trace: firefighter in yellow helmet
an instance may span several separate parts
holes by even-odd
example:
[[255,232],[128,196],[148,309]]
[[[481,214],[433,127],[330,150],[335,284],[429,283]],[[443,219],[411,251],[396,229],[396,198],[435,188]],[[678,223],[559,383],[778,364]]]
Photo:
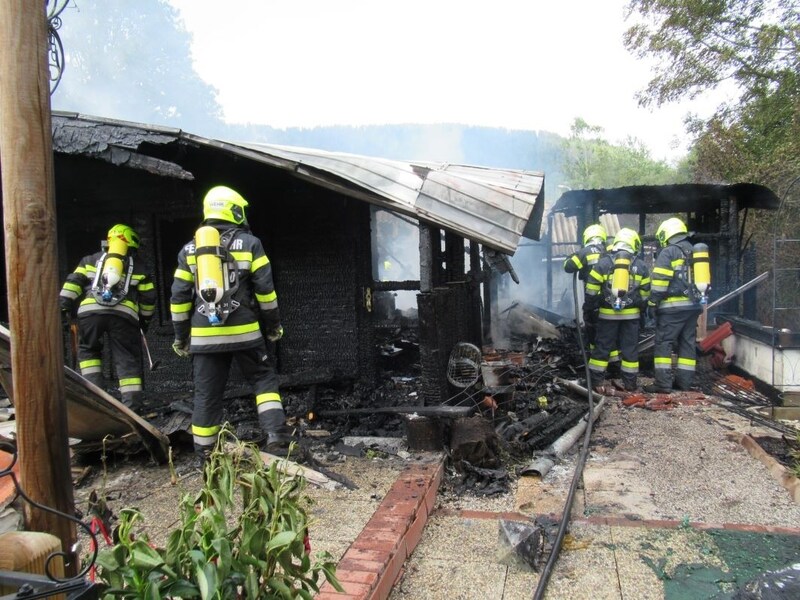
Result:
[[632,391],[637,389],[637,378],[639,370],[638,351],[640,320],[641,311],[645,309],[650,292],[650,275],[647,267],[639,255],[641,248],[641,242],[637,231],[623,227],[615,236],[610,252],[601,258],[589,273],[586,285],[586,303],[597,308],[599,312],[595,345],[589,361],[589,369],[599,383],[605,376],[612,350],[618,348],[620,353],[622,382],[626,390]]
[[274,342],[283,336],[271,265],[259,238],[251,233],[246,217],[247,201],[236,191],[226,186],[215,186],[206,193],[203,203],[204,219],[194,238],[180,250],[171,291],[170,307],[175,336],[173,349],[181,357],[191,357],[193,362],[194,398],[192,429],[197,463],[207,457],[216,442],[223,423],[223,395],[233,358],[254,390],[260,426],[265,433],[267,450],[285,450],[293,438],[291,430],[286,426],[277,373],[269,358],[264,337]]
[[[578,273],[578,278],[585,283],[591,270],[606,253],[607,232],[601,224],[595,223],[585,228],[582,238],[583,246],[576,252],[567,257],[563,265],[564,271],[571,274]],[[590,308],[584,300],[582,309],[584,325],[586,329],[587,341],[590,349],[594,348],[598,313],[596,308]]]
[[[655,383],[645,387],[645,391],[659,393],[670,393],[674,387],[681,390],[689,390],[692,384],[696,365],[696,331],[698,318],[702,311],[691,280],[691,258],[693,248],[686,225],[681,219],[674,217],[662,222],[655,233],[660,249],[654,263],[652,277],[652,291],[648,309],[656,317],[654,356]],[[677,351],[677,368],[673,378],[672,355],[674,345]]]
[[140,241],[138,234],[129,225],[117,224],[110,229],[100,251],[82,258],[75,270],[67,276],[60,292],[60,307],[65,318],[70,320],[76,315],[79,329],[78,364],[82,376],[101,388],[104,384],[102,358],[104,337],[107,333],[118,381],[119,389],[123,403],[134,411],[142,409],[143,383],[143,365],[141,335],[146,332],[155,310],[156,290],[152,280],[137,257]]

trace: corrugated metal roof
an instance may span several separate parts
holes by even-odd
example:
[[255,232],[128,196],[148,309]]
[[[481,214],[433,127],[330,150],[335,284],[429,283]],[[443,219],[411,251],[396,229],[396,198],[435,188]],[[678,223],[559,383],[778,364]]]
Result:
[[[345,195],[415,218],[422,222],[449,230],[493,249],[513,255],[522,236],[539,240],[544,203],[544,174],[540,172],[437,163],[395,160],[295,147],[215,140],[173,129],[76,114],[54,112],[54,150],[74,154],[97,154],[98,144],[122,146],[146,155],[148,145],[184,140],[197,148],[213,148],[290,172],[295,176]],[[72,122],[77,126],[100,125],[100,131],[93,133],[93,145],[86,149],[75,143],[58,144],[70,135],[63,132]],[[159,164],[151,161],[151,167],[158,168]],[[124,166],[137,167],[132,162]]]
[[[582,232],[578,232],[577,221],[577,216],[568,217],[563,213],[553,213],[552,225],[553,229],[551,237],[551,241],[553,245],[553,252],[554,256],[568,256],[580,249],[581,243]],[[609,240],[614,237],[621,227],[618,216],[606,213],[601,215],[599,220],[606,230]]]
[[[511,254],[515,252],[520,239],[524,235],[538,240],[542,214],[544,175],[538,172],[425,162],[401,161],[311,149],[263,144],[221,142],[232,151],[242,148],[254,151],[273,164],[274,159],[293,165],[296,173],[304,178],[383,207],[447,229],[492,248]],[[343,187],[341,179],[356,187],[353,191]]]

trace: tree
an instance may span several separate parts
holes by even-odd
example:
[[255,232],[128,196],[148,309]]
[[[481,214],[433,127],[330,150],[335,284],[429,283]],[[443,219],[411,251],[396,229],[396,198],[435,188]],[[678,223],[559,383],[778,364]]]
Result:
[[663,161],[654,161],[645,145],[638,138],[629,137],[620,145],[613,145],[602,137],[603,129],[598,126],[591,125],[581,118],[576,118],[572,124],[570,137],[563,142],[564,165],[563,170],[569,187],[587,189],[636,185],[654,185],[678,182],[678,171]]
[[798,70],[798,42],[800,38],[800,2],[796,0],[631,0],[628,6],[628,18],[638,15],[641,19],[628,29],[623,39],[628,50],[642,58],[650,57],[658,59],[654,76],[639,97],[641,105],[655,103],[659,105],[686,97],[691,98],[716,87],[724,81],[734,81],[741,93],[741,101],[768,94],[789,79],[794,79]]
[[193,69],[190,46],[191,36],[179,20],[177,11],[163,0],[139,0],[134,4],[121,0],[74,0],[61,15],[63,24],[59,32],[63,42],[66,56],[66,66],[62,80],[52,99],[54,108],[146,123],[163,124],[208,134],[219,129],[222,124],[216,89],[202,81]]
[[[740,95],[717,110],[710,119],[689,119],[689,130],[695,137],[690,163],[694,169],[694,180],[701,182],[727,182],[744,181],[763,184],[773,189],[783,200],[781,212],[757,211],[748,218],[744,239],[758,250],[756,267],[759,272],[778,266],[797,264],[796,247],[774,245],[774,238],[795,237],[800,223],[800,185],[793,185],[800,172],[800,55],[797,50],[800,37],[800,0],[630,0],[629,14],[638,13],[642,20],[626,31],[625,46],[642,57],[649,56],[659,60],[655,76],[639,97],[641,104],[660,104],[684,97],[694,97],[727,81],[735,82]],[[800,310],[771,314],[771,290],[760,288],[759,319],[777,326],[800,327]],[[794,284],[774,283],[776,289],[794,290]]]

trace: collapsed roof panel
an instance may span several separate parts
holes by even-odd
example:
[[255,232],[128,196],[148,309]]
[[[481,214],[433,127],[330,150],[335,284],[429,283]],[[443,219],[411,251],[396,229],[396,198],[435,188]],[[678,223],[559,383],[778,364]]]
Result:
[[604,189],[572,190],[564,193],[551,209],[555,212],[561,212],[568,216],[583,214],[587,206],[596,205],[600,214],[608,213],[617,214],[654,214],[703,212],[716,209],[720,201],[734,197],[737,201],[738,208],[777,209],[779,205],[779,199],[768,187],[749,183],[739,183],[730,185],[706,184],[646,185]]
[[401,161],[311,149],[262,144],[230,142],[205,138],[178,130],[66,113],[55,112],[53,116],[54,150],[61,153],[88,155],[132,168],[143,169],[156,174],[190,180],[194,177],[175,157],[173,163],[165,159],[163,148],[171,144],[190,146],[197,152],[208,150],[220,151],[289,172],[297,177],[343,194],[457,233],[466,238],[507,254],[514,254],[522,236],[538,240],[544,205],[543,193],[544,175],[539,172],[436,163]]

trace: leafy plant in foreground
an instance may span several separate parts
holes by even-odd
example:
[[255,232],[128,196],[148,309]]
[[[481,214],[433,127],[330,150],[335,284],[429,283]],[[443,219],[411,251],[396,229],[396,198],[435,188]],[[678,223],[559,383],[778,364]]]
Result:
[[275,463],[265,467],[256,447],[237,440],[225,429],[204,470],[204,484],[200,492],[183,494],[180,504],[179,525],[169,533],[165,549],[154,547],[144,529],[144,518],[136,509],[122,509],[120,516],[117,544],[98,555],[99,581],[107,586],[103,598],[263,599],[311,599],[324,578],[338,590],[342,589],[335,576],[335,564],[328,552],[317,553],[312,561],[306,545],[309,520],[303,505],[309,501],[303,493],[307,481],[302,476],[284,474]]

